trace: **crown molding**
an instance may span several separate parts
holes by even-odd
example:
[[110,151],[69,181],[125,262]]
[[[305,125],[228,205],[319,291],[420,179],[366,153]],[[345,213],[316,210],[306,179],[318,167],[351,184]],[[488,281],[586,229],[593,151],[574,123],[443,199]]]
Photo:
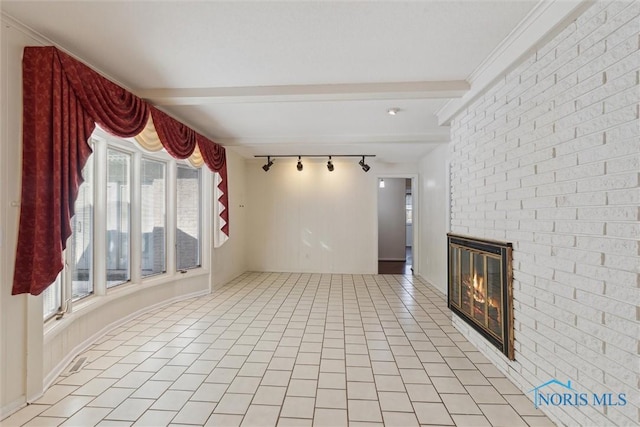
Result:
[[14,18],[6,13],[3,10],[0,14],[0,21],[2,24],[15,29],[28,36],[33,39],[37,42],[44,46],[47,45],[57,45],[51,40]]
[[4,12],[1,11],[0,20],[3,24],[15,29],[33,39],[42,46],[53,46],[67,54],[92,69],[97,73],[127,90],[137,95],[136,92],[119,80],[88,63],[88,62],[60,44],[55,42],[42,34]]
[[476,99],[492,84],[509,70],[517,65],[532,51],[540,47],[593,4],[595,0],[541,0],[469,76],[470,90],[458,99],[453,99],[448,102],[436,113],[440,125],[449,124],[452,119],[470,103]]

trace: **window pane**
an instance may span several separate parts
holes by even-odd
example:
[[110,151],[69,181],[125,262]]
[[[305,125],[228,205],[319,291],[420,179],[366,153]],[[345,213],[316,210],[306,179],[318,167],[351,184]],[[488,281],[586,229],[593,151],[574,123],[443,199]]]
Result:
[[107,246],[106,250],[107,260],[107,288],[126,282],[130,279],[129,244],[130,204],[130,155],[113,150],[108,150],[107,167],[107,196],[106,215],[107,229],[106,234]]
[[166,272],[165,246],[165,222],[166,191],[165,182],[166,167],[164,163],[146,159],[142,159],[141,166],[141,214],[142,236],[142,276],[147,276]]
[[177,269],[184,269],[196,267],[200,265],[200,170],[194,169],[187,166],[178,166],[177,171],[177,221],[176,244]]
[[72,299],[77,300],[93,293],[93,282],[92,269],[93,263],[92,252],[93,238],[92,240],[93,225],[93,156],[87,162],[82,172],[84,179],[84,183],[80,186],[78,196],[75,203],[75,214],[72,220],[72,240],[69,250],[68,263],[73,267],[72,272]]
[[42,293],[43,299],[43,317],[45,320],[51,317],[58,311],[61,306],[61,277],[62,273],[59,273],[55,281]]

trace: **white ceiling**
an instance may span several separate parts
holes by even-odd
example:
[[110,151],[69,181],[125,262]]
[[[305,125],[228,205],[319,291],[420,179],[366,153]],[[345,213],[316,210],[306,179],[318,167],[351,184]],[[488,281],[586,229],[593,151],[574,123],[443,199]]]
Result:
[[[257,154],[376,154],[381,162],[414,162],[437,144],[448,142],[448,127],[438,126],[436,113],[449,99],[462,97],[469,89],[468,78],[531,10],[538,1],[449,1],[315,2],[119,1],[1,1],[2,11],[201,132],[247,157]],[[385,113],[391,106],[401,109],[395,117]]]

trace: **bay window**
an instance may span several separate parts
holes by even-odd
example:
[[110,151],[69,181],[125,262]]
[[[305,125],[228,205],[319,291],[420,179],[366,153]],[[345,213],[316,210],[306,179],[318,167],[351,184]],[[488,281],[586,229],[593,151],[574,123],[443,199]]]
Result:
[[100,298],[111,292],[148,283],[158,286],[181,277],[177,273],[202,267],[203,248],[209,247],[203,241],[202,210],[207,207],[202,200],[211,200],[211,187],[204,185],[203,177],[212,178],[209,172],[194,168],[188,162],[174,159],[163,151],[147,152],[131,140],[122,140],[97,129],[92,139],[93,152],[83,169],[83,182],[79,189],[72,220],[72,236],[68,239],[65,254],[65,267],[54,283],[43,292],[43,316],[45,321],[65,312],[71,312],[86,299]]

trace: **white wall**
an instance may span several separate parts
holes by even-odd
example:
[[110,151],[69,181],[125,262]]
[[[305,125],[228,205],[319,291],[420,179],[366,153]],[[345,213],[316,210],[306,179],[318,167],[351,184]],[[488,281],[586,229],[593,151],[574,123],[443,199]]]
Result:
[[371,273],[376,270],[373,260],[377,243],[375,233],[376,224],[375,219],[375,178],[373,174],[363,172],[355,161],[347,162],[341,159],[334,159],[335,170],[329,173],[324,162],[304,160],[304,171],[296,171],[295,160],[277,159],[269,172],[264,172],[261,167],[262,163],[251,161],[247,163],[247,177],[248,199],[247,207],[248,223],[247,245],[250,270],[265,271],[319,272],[344,273]]
[[230,237],[224,245],[212,251],[212,287],[215,289],[227,283],[232,279],[247,271],[246,250],[245,251],[246,233],[245,208],[246,200],[245,180],[246,176],[245,159],[241,157],[230,149],[226,149],[227,161],[227,168],[229,185],[228,189],[229,193]]
[[378,201],[377,205],[378,213],[378,259],[383,260],[392,261],[405,260],[406,254],[406,210],[405,205],[406,183],[406,179],[402,178],[384,178],[385,188],[378,187]]
[[452,121],[451,187],[453,232],[513,242],[514,274],[515,361],[510,361],[454,316],[455,325],[525,392],[553,378],[565,382],[570,379],[576,392],[589,394],[626,393],[628,403],[623,406],[541,406],[556,422],[566,425],[640,425],[639,359],[640,329],[638,321],[640,246],[640,138],[638,70],[640,66],[639,37],[640,2],[598,2],[501,79]]
[[[30,380],[27,387],[27,350],[42,350],[42,322],[28,322],[29,301],[37,299],[23,295],[11,297],[11,293],[19,217],[20,184],[21,166],[21,126],[22,108],[21,59],[23,46],[40,44],[38,40],[6,26],[3,21],[1,31],[1,84],[3,91],[0,99],[2,130],[0,144],[1,154],[0,158],[2,218],[0,234],[0,262],[2,266],[0,273],[0,328],[2,336],[0,342],[2,349],[0,356],[0,416],[24,403],[28,388],[32,391],[37,388],[38,380]],[[40,371],[35,375],[42,379],[42,368],[41,364],[31,362],[30,371]],[[28,328],[30,328],[32,340],[27,344],[29,336]],[[33,336],[39,336],[34,343]]]
[[418,274],[445,294],[447,289],[447,234],[449,226],[449,199],[448,166],[449,159],[448,150],[448,145],[444,144],[434,149],[419,162],[421,187],[420,207],[420,233],[419,237],[421,245]]
[[325,160],[304,160],[304,169],[301,173],[296,170],[296,159],[278,159],[269,172],[262,171],[263,161],[247,161],[246,181],[247,195],[247,260],[249,269],[259,271],[325,272],[338,273],[375,273],[377,269],[377,177],[386,175],[413,174],[417,172],[417,164],[386,164],[367,159],[372,169],[367,173],[363,172],[355,159],[335,158],[335,172],[328,172]]

